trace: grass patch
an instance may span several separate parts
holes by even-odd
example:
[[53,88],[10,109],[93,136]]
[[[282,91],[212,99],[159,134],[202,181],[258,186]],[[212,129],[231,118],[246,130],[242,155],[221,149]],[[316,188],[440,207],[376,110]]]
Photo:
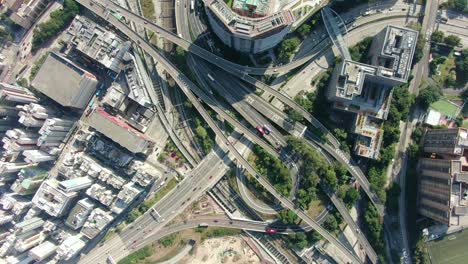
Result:
[[466,120],[464,120],[462,124],[463,129],[464,128],[468,128],[468,119]]
[[142,11],[144,17],[150,19],[150,20],[154,20],[155,18],[154,14],[155,14],[154,4],[152,0],[140,0]]
[[178,235],[178,233],[173,233],[175,234],[171,234],[159,240],[159,242],[162,246],[167,247],[173,246],[175,243],[176,239]]
[[456,117],[459,111],[459,107],[453,103],[448,100],[444,98],[430,105],[430,108],[441,113],[446,116]]
[[437,70],[435,74],[432,75],[432,79],[441,87],[450,86],[454,86],[452,85],[456,80],[456,71],[455,58],[453,54],[453,52],[451,52],[442,64],[439,65]]
[[241,234],[243,231],[238,229],[222,228],[208,228],[203,232],[201,237],[202,239],[203,240],[211,238],[221,237],[228,236],[233,236]]
[[118,260],[118,264],[134,264],[142,262],[145,259],[149,257],[153,254],[153,250],[151,246],[145,246],[145,247],[131,254],[119,261]]
[[459,264],[466,263],[466,259],[468,258],[468,252],[466,249],[466,245],[468,242],[468,231],[461,232],[446,236],[441,240],[432,241],[428,243],[428,247],[432,262],[434,264],[444,263],[445,264]]
[[233,0],[224,0],[224,1],[229,8],[232,8],[233,4]]

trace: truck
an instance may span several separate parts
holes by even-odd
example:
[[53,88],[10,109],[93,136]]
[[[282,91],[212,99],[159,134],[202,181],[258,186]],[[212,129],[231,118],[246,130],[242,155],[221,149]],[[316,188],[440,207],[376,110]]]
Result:
[[198,227],[203,228],[208,228],[208,224],[206,223],[200,223],[198,226]]
[[158,212],[157,212],[155,208],[152,208],[150,212],[151,216],[157,221],[159,221],[160,216]]
[[191,0],[191,11],[194,11],[194,0]]

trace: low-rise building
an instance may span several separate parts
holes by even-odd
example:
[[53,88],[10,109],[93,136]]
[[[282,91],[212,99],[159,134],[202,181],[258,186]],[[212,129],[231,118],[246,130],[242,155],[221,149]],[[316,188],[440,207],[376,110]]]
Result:
[[112,203],[115,197],[115,193],[114,195],[111,190],[97,183],[93,184],[91,187],[87,189],[86,194],[90,197],[98,201],[107,207],[109,207]]
[[468,223],[468,152],[464,150],[468,148],[467,130],[462,128],[456,128],[452,129],[433,129],[425,132],[423,150],[431,158],[420,158],[418,166],[418,213],[448,226],[466,226]]
[[423,148],[424,152],[451,155],[459,156],[462,155],[465,149],[468,148],[468,129],[462,128],[454,128],[450,129],[432,129],[428,130],[424,137],[424,143]]
[[99,107],[97,110],[92,113],[89,117],[89,123],[91,127],[92,127],[121,146],[125,148],[129,151],[133,153],[146,153],[150,149],[153,144],[152,140],[129,125],[123,120],[111,115]]
[[79,200],[77,204],[73,207],[65,222],[66,225],[76,230],[77,229],[82,227],[88,218],[95,206],[95,204],[91,202],[92,201],[88,198],[84,198],[84,199]]
[[46,241],[31,249],[28,253],[31,258],[36,261],[41,261],[51,256],[56,252],[57,248],[58,247],[51,242],[47,241]]
[[58,259],[63,260],[69,260],[75,256],[83,249],[86,244],[81,238],[82,237],[77,235],[75,236],[71,236],[65,239],[59,246],[56,251]]
[[29,29],[39,17],[52,2],[53,1],[47,0],[33,0],[29,1],[23,0],[7,0],[7,5],[11,13],[10,18],[11,20],[25,29]]
[[109,211],[105,211],[99,208],[95,208],[92,212],[82,229],[81,232],[86,238],[91,239],[92,239],[102,231],[114,218],[110,212]]
[[47,171],[42,170],[37,168],[24,168],[26,169],[21,169],[19,173],[18,172],[18,177],[11,186],[11,190],[20,195],[30,195],[35,193],[43,181],[47,176]]
[[136,199],[138,195],[142,192],[142,189],[135,184],[134,182],[130,182],[123,186],[123,187],[119,193],[117,194],[117,198],[112,205],[111,210],[113,212],[117,214],[119,214],[129,206],[132,201]]

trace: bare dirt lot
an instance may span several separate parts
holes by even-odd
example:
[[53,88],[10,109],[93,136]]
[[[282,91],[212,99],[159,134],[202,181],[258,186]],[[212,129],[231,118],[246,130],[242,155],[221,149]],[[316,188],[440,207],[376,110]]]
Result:
[[214,238],[205,240],[195,248],[193,254],[189,255],[182,259],[181,263],[196,263],[217,264],[222,263],[224,264],[257,263],[261,262],[259,258],[240,236],[228,236],[230,237]]

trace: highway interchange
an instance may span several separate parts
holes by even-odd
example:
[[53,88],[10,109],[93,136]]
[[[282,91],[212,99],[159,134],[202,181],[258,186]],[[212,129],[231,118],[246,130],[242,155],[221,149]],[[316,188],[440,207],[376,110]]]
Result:
[[[172,229],[162,227],[183,210],[183,209],[217,182],[227,171],[232,160],[235,159],[271,193],[275,196],[282,206],[292,210],[311,227],[336,246],[354,263],[362,262],[355,254],[301,210],[295,207],[289,199],[279,194],[263,176],[258,174],[252,166],[244,159],[239,150],[246,147],[247,139],[260,145],[272,154],[278,156],[276,150],[270,146],[277,143],[285,145],[284,137],[277,132],[266,138],[270,144],[261,139],[249,129],[226,113],[226,109],[222,109],[214,97],[194,84],[151,45],[126,25],[110,14],[109,10],[118,10],[126,19],[153,31],[197,56],[191,56],[192,63],[199,63],[200,58],[226,71],[233,73],[232,80],[217,80],[214,84],[206,81],[202,87],[210,87],[226,94],[226,88],[233,93],[226,98],[233,101],[232,106],[250,123],[268,122],[260,113],[274,113],[275,118],[268,118],[281,127],[289,127],[289,132],[294,135],[304,136],[314,147],[323,149],[341,163],[346,165],[351,173],[359,182],[381,213],[383,213],[383,208],[375,194],[371,191],[366,177],[350,158],[338,149],[337,141],[330,137],[331,145],[324,142],[303,127],[287,124],[287,117],[264,100],[251,94],[247,98],[246,91],[235,94],[244,89],[229,89],[228,83],[242,86],[242,82],[233,77],[236,76],[247,83],[272,94],[282,102],[302,113],[307,120],[330,135],[324,126],[288,97],[247,74],[259,75],[291,69],[301,65],[330,47],[330,43],[327,39],[320,42],[310,54],[315,54],[300,64],[297,60],[291,64],[275,68],[253,68],[235,64],[218,57],[208,51],[170,33],[120,6],[108,1],[103,5],[95,1],[79,0],[78,2],[105,19],[137,43],[139,47],[155,58],[174,79],[184,93],[216,134],[221,147],[208,154],[178,186],[154,207],[160,216],[157,222],[148,212],[132,225],[142,227],[136,231],[129,228],[104,243],[99,252],[95,250],[90,252],[80,260],[84,263],[96,263],[102,261],[108,253],[119,260],[134,249],[129,247],[139,248],[161,237],[168,230],[194,227],[201,222],[191,223]],[[207,104],[219,115],[237,128],[247,138],[236,135],[241,139],[235,143],[236,139],[226,137],[217,124],[204,109],[198,98]],[[340,213],[344,214],[345,222],[352,222],[351,226],[367,253],[372,262],[377,263],[376,255],[352,219],[347,219],[347,209],[340,206],[340,201],[331,193],[332,200]],[[262,231],[259,224],[219,222],[219,223],[250,230]],[[197,73],[200,80],[212,70],[219,70],[208,67],[196,67],[202,71]]]

